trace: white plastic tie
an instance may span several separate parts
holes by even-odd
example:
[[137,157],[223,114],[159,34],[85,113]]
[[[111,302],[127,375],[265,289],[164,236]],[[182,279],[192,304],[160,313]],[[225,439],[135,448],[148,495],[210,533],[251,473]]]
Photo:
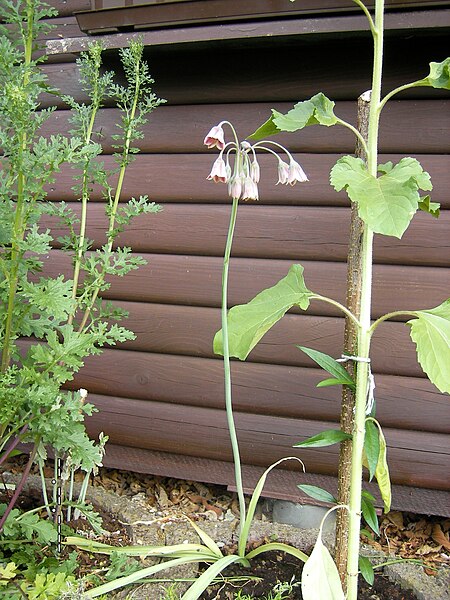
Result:
[[357,362],[360,362],[370,364],[371,360],[370,358],[361,357],[350,355],[342,354],[340,359],[337,359],[336,362],[346,362],[350,360]]

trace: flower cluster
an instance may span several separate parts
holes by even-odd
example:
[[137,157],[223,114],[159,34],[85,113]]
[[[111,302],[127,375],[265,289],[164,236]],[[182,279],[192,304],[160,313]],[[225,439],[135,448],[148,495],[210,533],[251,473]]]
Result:
[[[260,178],[260,166],[257,160],[256,150],[262,150],[268,152],[276,157],[278,161],[278,179],[277,183],[293,185],[297,182],[304,182],[309,180],[302,168],[285,148],[276,142],[270,141],[258,142],[252,145],[246,141],[239,143],[234,127],[226,120],[211,128],[203,143],[209,148],[218,148],[221,152],[213,164],[211,171],[206,179],[228,184],[228,193],[233,199],[258,200],[258,185]],[[231,127],[235,140],[230,142],[226,142],[223,127],[226,123]],[[288,157],[289,163],[282,159],[277,153],[281,150]],[[231,155],[234,155],[234,164],[232,169],[231,160]],[[278,149],[268,148],[267,143]]]

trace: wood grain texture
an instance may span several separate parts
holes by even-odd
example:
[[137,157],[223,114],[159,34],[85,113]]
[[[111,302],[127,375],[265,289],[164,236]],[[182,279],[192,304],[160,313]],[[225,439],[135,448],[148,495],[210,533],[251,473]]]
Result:
[[[128,168],[124,183],[122,198],[138,197],[145,194],[149,196],[151,200],[162,203],[175,202],[201,202],[229,204],[226,186],[222,184],[216,184],[206,179],[217,156],[215,152],[207,155],[201,154],[140,154]],[[309,178],[308,182],[293,187],[277,185],[277,163],[272,156],[262,155],[260,161],[262,174],[259,188],[260,204],[315,206],[348,206],[349,202],[345,192],[336,193],[328,183],[330,170],[341,154],[303,154],[295,153],[294,156],[303,167]],[[443,208],[450,208],[450,197],[448,193],[450,166],[450,155],[431,155],[411,154],[420,161],[424,169],[430,173],[433,181],[433,200],[441,203]],[[75,200],[76,196],[72,190],[74,170],[69,168],[63,168],[57,177],[57,182],[48,189],[48,199],[58,201],[63,200],[68,201]],[[380,156],[381,163],[391,160],[396,164],[404,155],[385,154]],[[116,166],[111,156],[106,156],[103,160],[105,167],[109,169]],[[99,192],[94,190],[91,198],[97,200],[101,199]]]
[[[210,308],[128,302],[120,302],[119,305],[130,313],[125,325],[137,335],[137,339],[120,346],[128,350],[136,350],[153,353],[174,354],[207,358],[215,358],[212,348],[212,341],[215,334],[220,328],[220,309]],[[342,349],[343,331],[343,319],[336,317],[319,317],[302,314],[288,313],[266,334],[249,355],[246,362],[254,362],[311,367],[315,365],[304,353],[298,350],[297,345],[307,346],[338,357]],[[377,332],[372,341],[372,365],[375,373],[420,377],[424,375],[416,359],[415,347],[409,338],[409,327],[400,322],[386,322]]]
[[[111,299],[173,304],[220,307],[222,259],[215,257],[178,255],[144,254],[149,264],[123,278],[116,278],[111,289],[104,296]],[[394,310],[416,310],[418,299],[422,308],[432,308],[447,299],[450,286],[450,269],[435,267],[412,267],[392,265],[375,265],[374,274],[373,319]],[[287,274],[293,261],[234,258],[231,262],[229,290],[229,305],[246,303],[264,288],[272,286]],[[345,263],[304,261],[306,285],[316,293],[345,302]],[[70,258],[59,250],[51,252],[45,260],[44,271],[47,276],[70,272]],[[308,312],[313,315],[337,316],[337,308],[314,300]]]
[[[225,118],[233,123],[239,135],[244,137],[256,130],[271,114],[272,108],[285,113],[293,107],[293,103],[257,103],[241,104],[184,105],[180,106],[163,105],[150,115],[148,123],[143,127],[144,139],[139,143],[142,153],[211,153],[202,143],[203,138],[212,126]],[[450,146],[446,133],[450,128],[450,100],[413,100],[393,101],[388,103],[382,114],[379,151],[393,153],[448,153]],[[355,139],[351,132],[343,127],[328,128],[318,126],[306,128],[295,134],[280,134],[273,138],[293,152],[321,153],[340,152],[354,153]],[[106,154],[112,153],[112,134],[116,132],[116,124],[121,119],[118,109],[101,109],[98,115],[95,130],[102,133],[101,143]],[[66,134],[71,127],[68,120],[71,112],[60,110],[52,114],[42,129],[42,135]],[[348,122],[356,124],[356,102],[337,102],[335,113]],[[420,122],[420,128],[411,127],[411,121]]]
[[[191,406],[224,409],[223,367],[221,359],[207,359],[195,357],[111,349],[107,349],[102,356],[88,358],[85,366],[70,385],[72,389],[86,388],[92,394],[110,395],[150,402],[162,402],[180,406]],[[323,378],[323,372],[313,368],[232,361],[233,387],[233,404],[236,411],[274,417],[286,417],[338,421],[340,408],[339,388],[316,388],[316,384]],[[383,426],[423,431],[450,432],[450,416],[445,404],[449,400],[438,392],[427,379],[378,374],[376,381],[377,415]]]
[[[90,400],[94,402],[101,411],[90,420],[89,427],[92,434],[102,430],[108,433],[112,443],[228,461],[232,459],[224,411],[208,408],[183,407],[159,403],[134,401],[128,398],[99,398],[91,395]],[[294,444],[325,429],[334,428],[335,422],[257,416],[245,413],[236,413],[236,422],[243,462],[247,464],[265,466],[287,455],[295,455],[302,459],[310,472],[332,475],[336,473],[337,446],[318,449],[292,449]],[[398,484],[426,487],[432,485],[437,489],[448,489],[448,482],[445,473],[445,465],[448,460],[448,452],[445,445],[448,439],[445,435],[400,430],[385,428],[385,433],[387,441],[392,480]],[[293,461],[285,467],[300,469]],[[208,439],[207,447],[197,442],[202,439]]]
[[[233,247],[233,256],[242,257],[290,259],[294,261],[313,260],[346,261],[347,249],[349,226],[349,209],[316,207],[276,207],[252,203],[244,203],[240,205]],[[166,204],[163,211],[157,214],[144,215],[134,221],[118,238],[118,245],[132,246],[136,252],[222,256],[224,250],[230,210],[229,205]],[[450,267],[450,211],[443,211],[438,221],[420,211],[401,240],[384,236],[377,236],[375,244],[375,263]],[[102,204],[90,204],[88,235],[95,243],[95,247],[101,247],[106,241],[105,231],[107,222]],[[59,225],[56,219],[47,217],[42,221],[43,227],[50,227],[55,238],[66,233]],[[80,205],[72,202],[70,207],[80,214]]]

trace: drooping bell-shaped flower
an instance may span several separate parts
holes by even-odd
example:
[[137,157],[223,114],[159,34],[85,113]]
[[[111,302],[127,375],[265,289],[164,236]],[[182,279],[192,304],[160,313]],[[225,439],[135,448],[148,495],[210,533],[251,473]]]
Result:
[[304,171],[298,162],[291,158],[288,170],[288,174],[287,183],[294,186],[297,181],[302,183],[308,181],[308,179]]
[[224,133],[223,127],[221,123],[219,125],[212,127],[204,139],[204,143],[208,148],[212,148],[216,147],[220,150],[223,150],[225,146]]
[[278,164],[278,180],[276,185],[280,184],[286,184],[288,183],[289,175],[289,166],[286,162],[281,159],[279,159]]
[[[284,147],[274,141],[258,142],[253,145],[246,141],[240,142],[232,125],[227,121],[223,121],[211,129],[205,138],[204,143],[210,148],[218,147],[221,153],[214,163],[207,179],[228,184],[228,193],[235,200],[259,200],[258,185],[260,178],[260,166],[257,160],[256,150],[264,151],[276,157],[278,161],[278,183],[294,185],[295,183],[308,181],[306,174],[301,167]],[[223,126],[225,123],[232,129],[234,140],[229,142],[225,142]],[[289,164],[280,157],[280,151],[288,156]]]
[[217,183],[218,182],[226,183],[228,181],[228,177],[226,164],[223,158],[221,153],[218,158],[214,162],[210,173],[207,178],[207,180],[212,180]]

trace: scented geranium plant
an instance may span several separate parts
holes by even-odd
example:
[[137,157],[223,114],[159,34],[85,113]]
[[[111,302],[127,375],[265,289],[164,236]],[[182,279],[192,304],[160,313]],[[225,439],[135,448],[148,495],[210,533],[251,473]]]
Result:
[[[68,97],[62,97],[72,111],[70,136],[56,135],[47,138],[40,135],[41,126],[51,117],[56,107],[40,109],[40,95],[51,90],[39,66],[44,58],[35,58],[37,41],[50,27],[41,19],[55,16],[56,12],[40,0],[5,0],[0,7],[0,16],[4,24],[0,26],[0,145],[2,152],[0,167],[0,326],[1,367],[0,378],[0,463],[13,455],[20,443],[30,443],[29,460],[8,506],[1,506],[0,527],[11,528],[12,511],[34,461],[42,468],[49,447],[64,463],[57,475],[60,493],[78,467],[88,473],[101,463],[105,438],[96,445],[86,434],[84,420],[95,408],[86,401],[87,391],[73,392],[63,391],[62,386],[73,379],[87,356],[101,353],[101,347],[133,339],[134,335],[118,323],[127,315],[124,311],[102,300],[102,295],[111,285],[107,276],[123,276],[146,262],[133,254],[130,248],[116,246],[117,236],[134,217],[144,213],[157,213],[161,208],[146,197],[120,202],[126,169],[138,150],[132,143],[142,137],[141,128],[148,114],[161,102],[151,91],[153,82],[143,55],[143,44],[135,42],[120,52],[126,84],[116,84],[112,72],[102,73],[102,46],[94,43],[78,60],[81,87],[90,100],[89,104],[81,104]],[[99,159],[102,149],[95,119],[106,97],[115,102],[122,115],[114,139],[116,167],[109,173]],[[103,191],[107,227],[105,244],[97,249],[87,235],[89,198],[95,185]],[[54,204],[47,201],[47,188],[57,182],[62,165],[71,165],[74,175],[74,196],[81,206],[75,210],[64,203]],[[43,257],[53,253],[55,244],[70,256],[73,267],[72,275],[44,276]],[[60,221],[68,233],[55,241],[49,228],[41,224]],[[61,508],[48,501],[44,482],[43,491],[48,511],[51,504],[56,517]],[[65,497],[63,492],[58,499],[60,505]]]

